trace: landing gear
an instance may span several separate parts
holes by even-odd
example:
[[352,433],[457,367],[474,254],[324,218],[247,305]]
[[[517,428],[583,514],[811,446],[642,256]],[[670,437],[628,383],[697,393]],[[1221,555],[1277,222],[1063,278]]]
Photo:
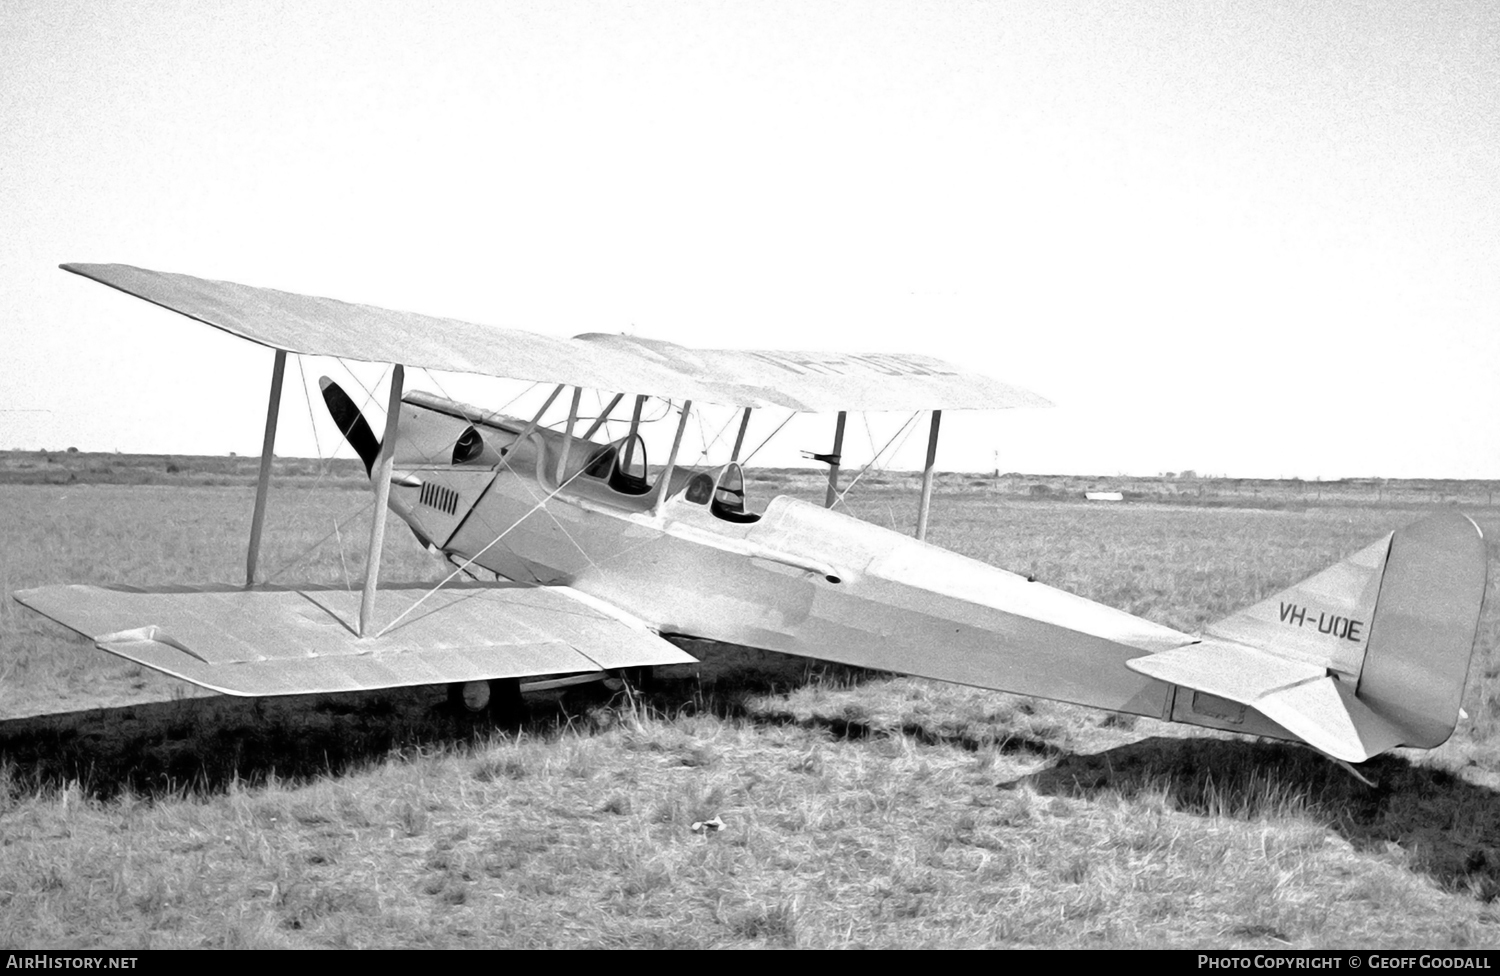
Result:
[[654,668],[650,666],[637,667],[625,669],[622,675],[627,685],[636,694],[650,693],[653,689],[655,682]]
[[448,686],[448,699],[451,706],[470,714],[479,714],[488,708],[492,695],[489,681],[473,681],[469,682],[454,682]]
[[479,717],[487,714],[495,723],[503,725],[519,725],[524,709],[519,678],[501,678],[466,682],[454,682],[448,686],[448,700],[451,706],[458,714]]
[[654,681],[654,669],[650,666],[623,668],[614,672],[602,682],[605,689],[613,694],[628,689],[633,696],[651,692]]

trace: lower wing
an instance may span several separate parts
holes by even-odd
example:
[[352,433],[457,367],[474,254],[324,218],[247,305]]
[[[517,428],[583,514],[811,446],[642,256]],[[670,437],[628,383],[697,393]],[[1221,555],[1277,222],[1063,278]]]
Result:
[[324,693],[697,662],[634,619],[570,588],[470,583],[430,592],[430,586],[382,586],[383,604],[411,611],[378,637],[358,638],[351,622],[358,619],[360,592],[311,587],[213,587],[144,589],[75,585],[42,587],[15,593],[17,601],[93,640],[100,648],[159,671],[225,694],[251,696]]

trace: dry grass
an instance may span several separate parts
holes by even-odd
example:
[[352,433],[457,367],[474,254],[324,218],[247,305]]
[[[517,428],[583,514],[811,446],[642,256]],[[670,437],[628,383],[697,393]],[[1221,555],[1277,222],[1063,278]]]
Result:
[[[1440,751],[1388,757],[1374,764],[1384,788],[1370,792],[1313,752],[1006,695],[719,650],[699,676],[676,675],[645,699],[539,699],[519,732],[498,732],[449,714],[433,690],[255,703],[188,695],[5,603],[0,619],[0,737],[0,946],[572,947],[895,946],[1493,946],[1500,942],[1500,822],[1494,610],[1487,609],[1467,705],[1475,719]],[[1312,572],[1416,514],[1361,506],[1277,511],[1011,502],[979,487],[940,498],[933,541],[1188,630]],[[232,488],[0,487],[0,584],[8,590],[47,582],[235,579],[241,572],[250,492]],[[355,493],[281,491],[271,501],[278,529],[263,564],[277,567],[364,499]],[[411,545],[394,546],[392,576],[428,577],[438,566]],[[855,504],[906,519],[911,492],[893,484]],[[346,569],[331,546],[297,575],[338,582]],[[715,815],[727,825],[718,833],[691,829]]]

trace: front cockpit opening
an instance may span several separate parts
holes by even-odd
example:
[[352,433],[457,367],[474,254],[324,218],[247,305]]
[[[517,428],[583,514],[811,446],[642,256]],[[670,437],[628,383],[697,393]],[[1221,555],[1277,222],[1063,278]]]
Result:
[[636,434],[596,450],[586,463],[582,472],[584,476],[604,481],[610,488],[619,493],[634,496],[646,494],[652,489],[648,475],[646,448],[640,436]]
[[607,445],[596,450],[585,465],[583,472],[584,476],[604,480],[608,478],[613,469],[616,456],[616,445]]

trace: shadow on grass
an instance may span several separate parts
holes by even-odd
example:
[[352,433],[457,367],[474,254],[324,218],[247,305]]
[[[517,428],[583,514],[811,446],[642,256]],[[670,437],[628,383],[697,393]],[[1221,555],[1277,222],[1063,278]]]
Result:
[[[472,715],[447,703],[446,688],[430,686],[341,694],[253,698],[213,696],[47,715],[0,722],[0,791],[36,792],[76,785],[85,795],[106,801],[126,792],[144,798],[215,794],[236,783],[256,785],[273,776],[283,782],[300,782],[347,773],[406,753],[469,748],[488,741],[498,731],[519,731],[536,736],[554,735],[564,728],[593,728],[592,715],[613,696],[598,684],[529,696],[519,721],[498,725],[488,714]],[[693,651],[706,659],[701,671],[663,680],[645,702],[662,715],[706,710],[726,716],[744,713],[744,700],[755,693],[787,689],[824,676],[824,670],[788,656],[694,642]],[[842,678],[858,682],[862,673],[849,669]]]
[[901,736],[925,746],[941,745],[961,748],[974,753],[982,749],[994,749],[1004,754],[1027,753],[1042,757],[1057,755],[1064,751],[1063,745],[1046,737],[1003,728],[959,728],[936,726],[926,721],[888,722],[868,717],[858,705],[843,715],[803,714],[744,696],[726,701],[713,710],[721,717],[745,719],[760,725],[780,725],[825,732],[837,739],[860,740],[880,736]]
[[[1012,781],[1048,794],[1088,798],[1112,793],[1127,799],[1159,795],[1181,812],[1246,820],[1299,818],[1328,825],[1359,850],[1391,856],[1447,889],[1490,902],[1500,896],[1500,795],[1443,770],[1414,764],[1399,756],[1383,756],[1361,768],[1382,785],[1372,790],[1311,750],[1263,741],[1157,737],[1090,754],[1071,753],[1059,742],[1007,732],[997,738],[930,726],[886,727],[852,714],[808,718],[778,708],[760,695],[789,690],[812,680],[859,684],[878,674],[852,669],[831,669],[778,655],[726,663],[716,674],[663,680],[644,700],[653,711],[670,715],[696,710],[765,725],[795,725],[850,739],[899,734],[929,744],[1032,752],[1056,758],[1047,768]],[[87,795],[107,800],[125,792],[148,798],[219,793],[236,783],[309,781],[344,774],[393,757],[484,744],[497,732],[492,721],[453,709],[441,688],[428,687],[353,694],[268,699],[196,698],[0,722],[0,789],[34,793],[75,784]],[[593,726],[593,713],[610,711],[610,696],[596,687],[529,699],[520,729],[531,736]]]
[[835,688],[849,688],[894,677],[888,673],[710,641],[673,639],[701,661],[692,680],[659,680],[644,703],[659,713],[673,715],[699,711],[724,719],[821,731],[839,739],[860,740],[878,736],[902,735],[924,745],[952,745],[972,751],[994,747],[1005,753],[1028,752],[1051,756],[1062,750],[1058,743],[1010,729],[947,728],[920,721],[897,724],[871,717],[859,703],[853,703],[841,714],[805,714],[780,705],[777,698],[810,683]]
[[301,781],[355,769],[408,750],[465,746],[494,732],[493,723],[461,713],[448,704],[443,689],[419,688],[366,693],[257,699],[205,697],[33,717],[0,723],[0,763],[7,767],[11,790],[49,790],[75,784],[84,794],[106,800],[127,792],[143,798],[220,792],[233,783],[256,784],[272,776],[284,781]]
[[1490,788],[1473,784],[1445,770],[1417,765],[1397,755],[1385,755],[1359,767],[1379,784],[1375,789],[1365,786],[1329,760],[1305,748],[1263,741],[1156,737],[1092,754],[1068,754],[1046,769],[1017,779],[1046,794],[1089,797],[1108,792],[1127,798],[1162,794],[1174,808],[1191,813],[1247,820],[1296,817],[1324,824],[1345,837],[1356,850],[1394,856],[1446,889],[1492,903],[1500,894],[1500,795]]

